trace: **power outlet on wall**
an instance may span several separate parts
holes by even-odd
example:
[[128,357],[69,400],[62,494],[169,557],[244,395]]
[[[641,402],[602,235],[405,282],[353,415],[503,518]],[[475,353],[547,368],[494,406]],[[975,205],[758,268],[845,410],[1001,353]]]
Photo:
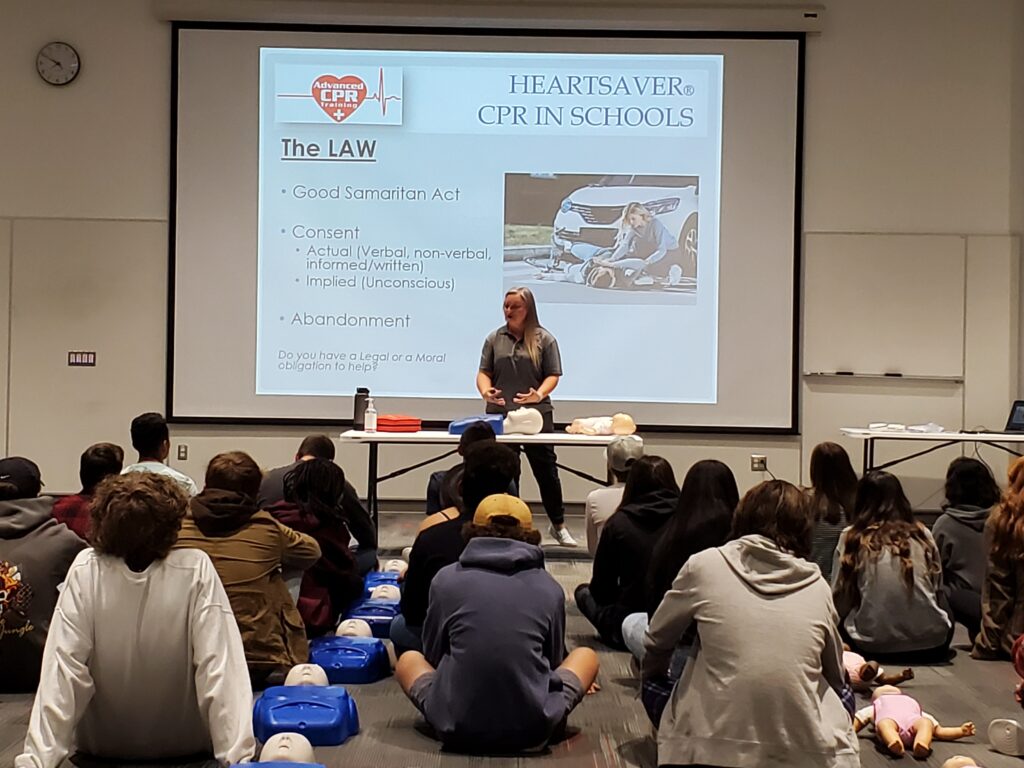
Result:
[[177,459],[180,461],[184,461],[188,460],[188,448],[187,444],[179,444],[177,447]]
[[763,472],[767,471],[767,457],[764,455],[752,454],[750,457],[751,472]]

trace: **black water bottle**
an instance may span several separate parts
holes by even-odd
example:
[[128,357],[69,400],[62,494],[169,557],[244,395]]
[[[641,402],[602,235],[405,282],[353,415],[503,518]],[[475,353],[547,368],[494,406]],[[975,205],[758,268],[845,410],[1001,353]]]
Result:
[[364,429],[365,423],[365,413],[370,392],[368,388],[360,387],[356,390],[354,401],[353,424],[353,429],[360,431]]

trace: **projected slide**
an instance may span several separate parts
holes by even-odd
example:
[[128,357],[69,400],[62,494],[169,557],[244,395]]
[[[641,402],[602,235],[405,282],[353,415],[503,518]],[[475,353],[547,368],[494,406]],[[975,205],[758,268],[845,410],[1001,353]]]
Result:
[[338,50],[264,48],[260,49],[259,224],[255,392],[262,395],[349,395],[361,385],[381,397],[471,398],[483,338],[502,323],[501,297],[510,286],[528,286],[537,298],[540,320],[559,340],[565,374],[557,392],[559,400],[692,403],[716,403],[718,382],[719,232],[723,56],[716,55],[624,55]]

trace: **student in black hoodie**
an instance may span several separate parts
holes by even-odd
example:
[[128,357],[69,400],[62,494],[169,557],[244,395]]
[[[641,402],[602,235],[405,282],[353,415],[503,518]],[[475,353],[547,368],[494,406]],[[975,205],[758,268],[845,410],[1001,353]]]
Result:
[[575,589],[575,601],[581,612],[595,627],[606,644],[619,649],[625,649],[621,630],[623,620],[629,614],[647,610],[646,581],[648,564],[661,530],[671,517],[677,505],[679,490],[671,465],[663,458],[656,456],[645,456],[636,460],[631,467],[619,506],[605,525],[595,554],[592,581]]
[[984,581],[987,555],[984,539],[984,529],[993,507],[1000,500],[1000,490],[989,468],[979,460],[960,456],[951,462],[946,472],[944,513],[933,523],[932,532],[941,557],[944,587],[955,620],[967,627],[972,643],[979,630],[981,619],[981,594]]
[[12,457],[0,460],[0,693],[31,692],[38,686],[43,652],[58,594],[58,587],[78,553],[88,545],[65,526],[52,518],[53,497],[38,497],[42,485],[38,466],[28,458]]

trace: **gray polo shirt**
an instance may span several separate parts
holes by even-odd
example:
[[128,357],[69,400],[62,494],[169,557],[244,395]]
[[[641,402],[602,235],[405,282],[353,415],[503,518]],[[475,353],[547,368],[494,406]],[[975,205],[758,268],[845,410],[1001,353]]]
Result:
[[[556,338],[543,328],[538,328],[541,346],[540,367],[533,363],[523,342],[517,341],[505,325],[490,333],[483,344],[479,370],[489,374],[495,387],[501,390],[506,402],[505,408],[489,403],[486,408],[487,413],[505,413],[520,407],[512,401],[516,394],[528,392],[530,388],[537,388],[547,376],[562,376],[560,355]],[[528,406],[544,413],[551,413],[553,409],[549,396],[541,401]]]

